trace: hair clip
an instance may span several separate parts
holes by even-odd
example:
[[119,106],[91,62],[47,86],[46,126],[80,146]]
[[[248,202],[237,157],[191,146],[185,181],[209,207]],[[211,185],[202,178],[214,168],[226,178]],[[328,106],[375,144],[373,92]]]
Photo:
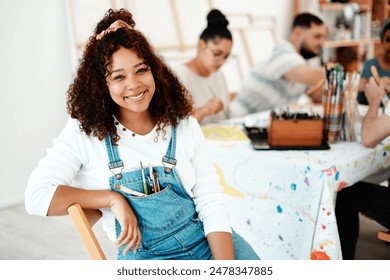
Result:
[[133,27],[125,22],[121,20],[118,20],[113,23],[105,30],[104,30],[95,36],[97,40],[99,40],[105,35],[111,32],[115,31],[120,28],[124,28],[133,29]]

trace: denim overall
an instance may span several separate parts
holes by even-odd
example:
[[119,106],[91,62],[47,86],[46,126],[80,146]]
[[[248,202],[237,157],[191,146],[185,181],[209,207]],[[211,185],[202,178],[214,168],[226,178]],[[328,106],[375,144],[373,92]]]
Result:
[[[145,196],[135,196],[115,187],[115,183],[144,194],[143,178],[141,169],[122,173],[123,163],[119,156],[117,146],[113,145],[109,136],[105,138],[110,170],[114,175],[109,178],[110,188],[120,193],[127,199],[136,215],[142,236],[142,242],[138,250],[135,254],[130,250],[124,257],[122,253],[126,245],[120,246],[117,257],[120,260],[143,260],[150,259],[204,260],[213,258],[206,238],[204,233],[203,224],[198,217],[193,200],[186,191],[175,168],[176,134],[176,130],[174,126],[166,155],[162,157],[162,166],[154,166],[153,171],[157,172],[160,188],[159,192],[152,193],[151,179],[149,173],[149,168],[143,168],[149,195]],[[235,253],[237,259],[259,259],[251,247],[237,234],[233,232],[233,240],[238,246]],[[115,219],[116,236],[120,236],[121,228],[119,222]]]

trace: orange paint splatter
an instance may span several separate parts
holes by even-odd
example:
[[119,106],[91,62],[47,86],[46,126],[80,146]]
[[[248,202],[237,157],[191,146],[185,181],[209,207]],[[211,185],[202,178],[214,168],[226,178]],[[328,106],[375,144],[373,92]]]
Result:
[[338,187],[337,192],[341,190],[348,185],[347,184],[345,181],[341,181],[343,182],[340,182]]
[[320,244],[319,247],[321,250],[324,250],[324,247],[327,246],[331,245],[334,243],[330,240],[326,240],[326,241]]
[[328,216],[332,215],[331,214],[331,212],[329,211],[325,214]]
[[313,250],[310,257],[311,260],[330,260],[330,257],[325,253],[327,252]]

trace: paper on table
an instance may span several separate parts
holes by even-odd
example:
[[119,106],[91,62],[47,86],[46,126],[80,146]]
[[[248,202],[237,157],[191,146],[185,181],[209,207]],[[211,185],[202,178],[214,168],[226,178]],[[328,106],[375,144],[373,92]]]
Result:
[[250,141],[246,134],[237,126],[215,125],[210,125],[208,126],[202,126],[201,128],[204,135],[206,139],[211,141],[215,141],[232,142],[230,141],[239,142],[248,142]]

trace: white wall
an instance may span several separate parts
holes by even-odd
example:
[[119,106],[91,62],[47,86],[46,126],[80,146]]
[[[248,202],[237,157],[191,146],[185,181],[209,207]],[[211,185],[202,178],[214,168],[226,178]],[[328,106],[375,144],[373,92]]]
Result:
[[1,96],[0,109],[0,121],[1,139],[0,152],[1,156],[0,165],[1,182],[0,187],[0,208],[5,207],[24,200],[24,191],[29,175],[40,159],[44,156],[46,148],[50,146],[54,137],[58,134],[66,121],[65,104],[65,93],[71,79],[71,50],[66,22],[65,5],[65,0],[0,0],[0,34],[1,38],[0,49],[1,58],[0,63],[0,92]]
[[[16,0],[0,0],[1,41],[0,46],[1,59],[0,64],[0,88],[1,98],[0,107],[1,151],[0,172],[1,177],[0,192],[0,208],[22,202],[28,177],[52,143],[52,139],[58,135],[66,122],[65,95],[74,71],[75,57],[74,41],[86,40],[97,22],[111,4],[115,3],[115,8],[124,7],[129,9],[134,15],[139,29],[157,46],[177,43],[171,0]],[[293,14],[293,0],[213,0],[175,0],[179,8],[179,19],[186,44],[195,44],[206,23],[206,15],[211,4],[226,14],[248,13],[275,17],[277,22],[277,35],[285,39],[288,35]],[[67,14],[68,3],[73,13],[73,18]]]

